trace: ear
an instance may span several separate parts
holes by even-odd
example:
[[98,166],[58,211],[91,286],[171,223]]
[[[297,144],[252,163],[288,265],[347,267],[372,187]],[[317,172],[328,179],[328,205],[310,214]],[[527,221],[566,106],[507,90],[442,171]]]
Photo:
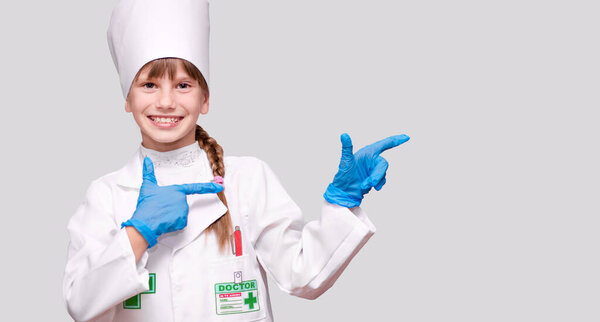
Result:
[[128,113],[132,112],[131,111],[131,109],[129,105],[129,99],[128,97],[125,101],[125,111]]
[[200,108],[200,113],[203,114],[207,114],[209,110],[209,97],[207,96],[205,96],[205,99]]

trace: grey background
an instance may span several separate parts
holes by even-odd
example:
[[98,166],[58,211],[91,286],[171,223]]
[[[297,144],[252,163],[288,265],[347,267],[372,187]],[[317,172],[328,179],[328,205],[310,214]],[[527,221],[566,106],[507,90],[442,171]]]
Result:
[[[349,132],[356,148],[391,135],[407,133],[412,140],[383,154],[390,164],[384,189],[368,194],[362,206],[379,229],[332,288],[314,302],[287,296],[271,283],[272,303],[277,321],[381,321],[600,321],[599,207],[598,96],[599,76],[598,1],[494,1],[214,0],[211,5],[212,30],[211,65],[211,111],[198,121],[224,148],[227,155],[252,155],[267,161],[309,220],[318,218],[323,191],[335,173],[340,153],[339,134]],[[111,11],[117,0],[105,1],[12,1],[0,11],[2,75],[0,82],[3,113],[2,134],[2,266],[3,315],[13,321],[69,321],[60,291],[67,244],[66,225],[92,180],[123,165],[140,143],[139,130],[130,114],[125,113],[118,80],[104,36]]]

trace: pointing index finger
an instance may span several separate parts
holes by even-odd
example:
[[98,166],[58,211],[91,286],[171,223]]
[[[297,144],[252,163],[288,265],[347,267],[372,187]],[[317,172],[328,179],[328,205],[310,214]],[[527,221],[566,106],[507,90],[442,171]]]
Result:
[[409,140],[411,138],[410,137],[404,134],[399,135],[391,136],[382,140],[376,142],[371,145],[374,147],[378,154],[382,153],[382,152],[395,147]]
[[186,195],[192,194],[196,194],[217,193],[223,191],[223,186],[219,184],[215,183],[192,183],[190,184],[184,184],[178,185]]

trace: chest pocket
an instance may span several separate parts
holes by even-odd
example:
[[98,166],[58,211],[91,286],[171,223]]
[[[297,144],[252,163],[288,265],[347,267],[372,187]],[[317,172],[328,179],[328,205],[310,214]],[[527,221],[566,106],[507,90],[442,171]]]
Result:
[[256,265],[256,257],[247,254],[240,256],[229,256],[216,260],[210,264],[209,269],[210,282],[208,286],[211,288],[205,291],[211,294],[214,310],[211,320],[220,321],[259,321],[265,318],[267,308],[265,304],[266,297],[266,293],[262,279]]

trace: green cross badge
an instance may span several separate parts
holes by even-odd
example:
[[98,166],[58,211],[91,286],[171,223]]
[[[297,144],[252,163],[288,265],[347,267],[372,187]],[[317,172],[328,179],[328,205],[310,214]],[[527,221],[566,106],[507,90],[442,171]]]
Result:
[[142,292],[128,299],[123,302],[123,308],[126,309],[141,309],[141,294],[152,294],[156,293],[156,274],[154,273],[150,273],[149,276],[149,290],[144,292]]
[[253,296],[253,292],[248,292],[248,297],[244,299],[244,304],[248,305],[250,310],[253,310],[254,308],[254,303],[258,302],[257,301],[256,297]]

